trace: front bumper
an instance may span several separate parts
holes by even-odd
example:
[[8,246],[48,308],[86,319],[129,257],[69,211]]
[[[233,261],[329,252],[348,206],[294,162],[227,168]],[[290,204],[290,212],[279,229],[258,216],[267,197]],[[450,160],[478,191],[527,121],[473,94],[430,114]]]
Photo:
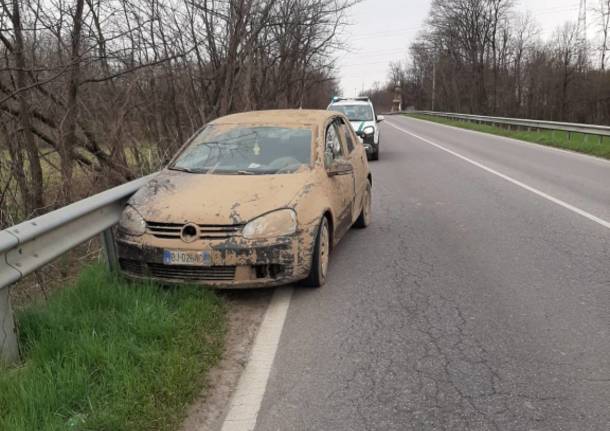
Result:
[[[140,237],[135,237],[119,234],[117,241],[120,268],[122,273],[129,278],[141,280],[152,280],[167,284],[193,284],[217,288],[245,288],[268,287],[286,284],[304,279],[309,273],[313,248],[318,225],[303,228],[293,235],[272,240],[247,240],[239,235],[225,240],[201,240],[188,244],[179,239],[161,239],[147,233]],[[166,265],[163,261],[164,250],[199,251],[209,251],[211,261],[209,266]]]

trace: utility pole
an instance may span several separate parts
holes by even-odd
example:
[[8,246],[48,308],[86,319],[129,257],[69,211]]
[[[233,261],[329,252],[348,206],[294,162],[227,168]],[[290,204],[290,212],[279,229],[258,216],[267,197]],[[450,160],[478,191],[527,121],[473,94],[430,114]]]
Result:
[[610,0],[599,0],[600,4],[599,14],[600,12],[603,27],[602,28],[602,44],[601,48],[600,69],[605,72],[606,60],[606,55],[608,51],[608,47],[610,26]]
[[436,93],[436,58],[433,62],[433,71],[432,90],[431,111],[435,111]]
[[581,0],[580,3],[578,23],[577,32],[577,41],[579,53],[579,62],[582,66],[588,57],[587,25],[587,0]]

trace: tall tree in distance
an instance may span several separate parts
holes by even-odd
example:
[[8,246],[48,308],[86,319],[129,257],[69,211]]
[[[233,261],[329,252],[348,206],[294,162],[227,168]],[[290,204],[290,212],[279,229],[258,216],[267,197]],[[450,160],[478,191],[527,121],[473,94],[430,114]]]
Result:
[[[531,14],[518,13],[512,0],[433,0],[426,25],[408,49],[408,60],[401,65],[407,83],[401,86],[402,98],[406,105],[418,109],[519,117],[560,121],[593,122],[610,124],[610,73],[606,70],[610,16],[609,12],[610,0],[599,0],[597,11],[599,51],[584,50],[576,20],[560,25],[549,39],[543,40],[538,24]],[[391,77],[382,91],[393,92],[393,78],[396,74],[396,63],[389,65]]]

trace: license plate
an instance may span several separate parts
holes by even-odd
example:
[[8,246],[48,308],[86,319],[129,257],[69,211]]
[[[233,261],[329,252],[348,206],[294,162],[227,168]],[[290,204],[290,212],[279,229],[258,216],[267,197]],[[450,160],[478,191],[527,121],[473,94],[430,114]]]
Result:
[[163,262],[167,265],[179,265],[202,266],[211,266],[212,262],[211,255],[209,251],[184,251],[164,250],[163,257]]

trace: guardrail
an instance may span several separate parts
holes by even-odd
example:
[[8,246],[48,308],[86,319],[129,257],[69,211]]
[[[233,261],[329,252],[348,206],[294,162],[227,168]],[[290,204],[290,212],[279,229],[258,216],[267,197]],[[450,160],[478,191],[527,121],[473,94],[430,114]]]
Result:
[[110,265],[116,265],[117,258],[115,245],[111,229],[119,221],[122,210],[130,196],[152,178],[153,174],[108,190],[85,199],[14,226],[0,232],[0,360],[13,363],[19,358],[19,353],[13,314],[10,302],[10,286],[25,276],[42,267],[59,256],[96,235],[101,234],[105,253]]
[[412,112],[400,112],[405,113],[421,114],[446,118],[454,120],[461,120],[494,125],[520,127],[532,129],[540,129],[560,131],[571,133],[579,133],[598,136],[610,136],[610,126],[548,121],[499,117],[483,116],[467,114],[450,113],[430,111],[414,111]]

